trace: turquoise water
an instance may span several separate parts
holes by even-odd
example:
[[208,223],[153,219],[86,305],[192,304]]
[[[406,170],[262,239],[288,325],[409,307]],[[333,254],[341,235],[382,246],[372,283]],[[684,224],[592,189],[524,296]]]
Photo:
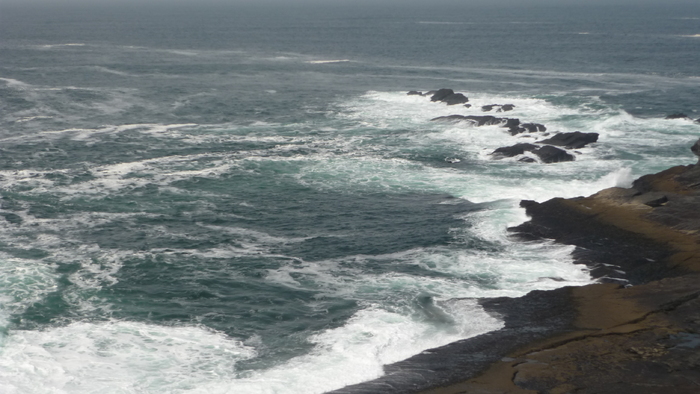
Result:
[[[501,327],[502,322],[477,306],[478,297],[519,296],[533,290],[591,283],[586,268],[572,264],[571,247],[544,243],[521,243],[508,238],[506,228],[527,219],[518,201],[587,195],[609,186],[628,186],[636,176],[696,161],[688,148],[698,137],[700,126],[689,119],[665,120],[667,114],[681,111],[697,119],[699,85],[700,8],[555,8],[301,7],[37,8],[6,6],[0,16],[0,265],[0,391],[12,393],[318,393],[381,376],[381,366],[434,347]],[[576,152],[576,161],[549,165],[494,159],[488,154],[499,147],[542,138],[543,134],[511,136],[496,126],[472,127],[464,123],[430,122],[435,116],[482,114],[481,105],[514,103],[514,111],[497,115],[546,124],[548,131],[598,132],[599,142]],[[472,108],[450,107],[405,92],[450,87],[469,96]]]

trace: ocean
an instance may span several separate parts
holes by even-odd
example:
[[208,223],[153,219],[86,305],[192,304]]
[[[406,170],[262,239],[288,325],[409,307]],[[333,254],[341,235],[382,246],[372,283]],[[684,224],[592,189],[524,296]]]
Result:
[[[572,263],[572,246],[514,240],[506,229],[528,220],[519,201],[588,195],[611,186],[629,186],[636,177],[697,160],[689,149],[700,131],[700,5],[622,6],[353,5],[318,5],[10,5],[0,5],[0,393],[42,393],[321,393],[382,376],[382,366],[452,342],[501,328],[502,320],[485,312],[477,302],[484,297],[519,297],[531,291],[592,283],[587,267]],[[547,164],[491,156],[495,148],[539,140],[556,131],[598,132],[599,142],[571,152],[576,161]],[[548,131],[511,135],[498,125],[475,127],[469,122],[438,122],[430,119],[453,114],[501,116],[544,124]],[[429,91],[448,87],[467,96],[472,107],[430,101],[430,96],[406,95],[409,90]],[[482,105],[514,104],[512,112],[482,112]],[[680,111],[690,118],[664,119]]]

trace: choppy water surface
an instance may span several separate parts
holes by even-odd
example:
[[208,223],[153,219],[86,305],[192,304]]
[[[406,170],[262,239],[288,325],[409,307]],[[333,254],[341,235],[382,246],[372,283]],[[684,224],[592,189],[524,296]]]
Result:
[[[614,185],[626,186],[637,176],[695,160],[688,148],[698,137],[700,126],[689,119],[664,120],[666,114],[682,111],[698,119],[700,9],[605,9],[483,9],[297,8],[275,12],[259,8],[53,9],[6,7],[0,28],[0,307],[0,391],[11,393],[198,393],[319,393],[380,376],[383,366],[433,347],[502,327],[498,317],[486,314],[475,301],[479,297],[520,296],[532,290],[590,283],[586,268],[571,264],[570,247],[546,243],[520,243],[508,238],[506,228],[526,220],[519,200],[586,195]],[[494,148],[534,140],[542,135],[511,136],[500,127],[429,121],[444,114],[481,115],[481,105],[514,103],[515,110],[497,115],[546,124],[548,131],[599,132],[599,143],[577,150],[575,162],[544,165],[490,157]],[[467,95],[473,107],[449,106],[405,92],[450,87]]]

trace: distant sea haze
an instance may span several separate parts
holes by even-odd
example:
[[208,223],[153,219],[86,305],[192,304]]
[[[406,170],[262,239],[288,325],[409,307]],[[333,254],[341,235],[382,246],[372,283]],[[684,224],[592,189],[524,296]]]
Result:
[[[572,247],[543,241],[524,242],[511,238],[506,229],[528,220],[519,201],[589,195],[609,186],[628,186],[635,177],[697,160],[687,148],[699,137],[700,8],[695,4],[653,6],[551,6],[547,4],[487,6],[445,2],[443,7],[388,2],[376,5],[323,4],[231,5],[68,6],[6,5],[0,19],[0,393],[322,393],[380,377],[384,366],[433,348],[502,328],[504,320],[483,310],[478,300],[488,297],[521,297],[529,292],[592,283],[586,267],[572,263]],[[558,147],[574,160],[548,163],[535,153],[538,141],[577,131],[598,134],[597,141],[577,148]],[[469,99],[450,106],[426,93],[445,87]],[[509,157],[492,153],[518,143],[536,146]]]

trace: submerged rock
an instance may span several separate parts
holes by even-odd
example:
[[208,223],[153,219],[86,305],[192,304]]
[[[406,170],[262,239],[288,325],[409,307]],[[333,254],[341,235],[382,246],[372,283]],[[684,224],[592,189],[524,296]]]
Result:
[[416,95],[423,96],[423,93],[419,91],[410,91],[406,94],[409,95]]

